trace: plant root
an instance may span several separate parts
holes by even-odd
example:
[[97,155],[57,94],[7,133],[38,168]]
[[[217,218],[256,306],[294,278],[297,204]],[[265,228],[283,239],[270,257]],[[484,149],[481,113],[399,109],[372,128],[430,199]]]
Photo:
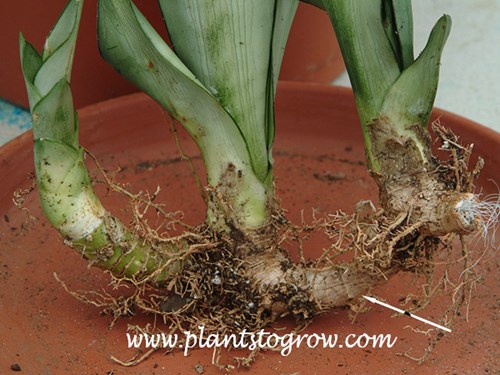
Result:
[[[376,176],[385,189],[382,193],[383,209],[377,210],[370,201],[360,201],[352,215],[340,212],[319,219],[314,216],[312,223],[293,224],[287,221],[282,212],[275,208],[272,222],[259,230],[243,231],[231,222],[226,221],[229,232],[215,232],[206,226],[193,227],[182,224],[182,213],[170,214],[153,202],[157,194],[131,194],[105,176],[105,182],[111,189],[127,195],[133,202],[133,227],[136,233],[155,249],[161,249],[156,244],[185,244],[178,258],[179,268],[158,284],[156,272],[139,280],[112,276],[112,288],[131,287],[127,297],[113,297],[105,292],[72,292],[60,281],[65,289],[84,302],[93,304],[112,317],[111,326],[119,317],[134,315],[140,311],[158,316],[170,332],[188,330],[196,333],[202,328],[206,334],[224,335],[245,330],[254,332],[287,315],[295,318],[298,327],[304,327],[315,317],[336,307],[357,305],[360,297],[401,271],[413,272],[418,283],[424,278],[421,296],[409,296],[402,301],[412,303],[411,311],[422,309],[439,293],[451,293],[451,304],[444,314],[445,325],[450,326],[470,299],[470,294],[478,278],[474,267],[478,260],[467,248],[462,236],[478,228],[494,232],[498,223],[498,199],[492,203],[479,202],[473,192],[473,182],[482,167],[481,159],[471,173],[467,171],[471,148],[460,146],[456,137],[438,124],[433,125],[443,144],[442,149],[449,151],[452,158],[447,162],[432,161],[433,170],[422,171],[415,167],[412,174],[395,185],[395,181]],[[302,243],[311,233],[321,231],[331,244],[317,260],[306,260],[302,251]],[[290,242],[296,242],[300,250],[300,262],[293,262],[286,249]],[[151,228],[147,216],[149,209],[165,221],[157,228]],[[444,334],[438,332],[420,360],[424,360]],[[149,352],[122,363],[126,365],[136,364],[149,356]],[[248,366],[257,354],[253,352],[247,358],[237,360],[239,366]],[[456,254],[453,240],[459,234],[463,253]],[[182,226],[186,231],[178,236],[170,234],[176,226]],[[446,254],[447,260],[441,264],[435,262],[435,255]],[[218,199],[223,203],[212,209],[227,212],[232,207],[224,207],[224,200]],[[160,327],[147,328],[147,332],[160,332]],[[209,187],[209,194],[217,194],[217,187]],[[463,262],[460,272],[451,266]],[[214,364],[218,364],[219,355],[214,351]],[[399,195],[404,187],[405,203]],[[417,189],[431,189],[419,193]]]

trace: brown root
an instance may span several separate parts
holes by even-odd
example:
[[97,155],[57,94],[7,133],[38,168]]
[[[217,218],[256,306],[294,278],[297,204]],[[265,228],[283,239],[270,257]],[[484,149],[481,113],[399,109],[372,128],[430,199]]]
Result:
[[[451,134],[436,124],[435,129],[453,158],[447,162],[439,162],[431,156],[422,157],[412,140],[391,140],[391,153],[384,168],[396,170],[395,174],[374,176],[381,187],[381,201],[383,209],[377,210],[370,201],[361,201],[352,216],[342,212],[298,226],[290,224],[275,207],[272,222],[258,230],[246,231],[228,220],[224,224],[230,231],[216,232],[206,226],[192,227],[182,224],[182,214],[167,214],[154,200],[156,193],[138,195],[129,193],[106,178],[107,185],[133,199],[133,225],[135,232],[149,243],[155,244],[183,242],[185,251],[177,259],[181,266],[159,285],[155,281],[156,274],[137,280],[113,277],[113,285],[132,284],[136,289],[126,297],[116,297],[103,293],[70,292],[82,301],[96,305],[112,316],[112,323],[121,316],[133,315],[141,311],[159,316],[170,329],[197,332],[202,326],[206,333],[223,334],[245,330],[256,331],[287,315],[294,317],[301,327],[317,316],[336,307],[356,305],[359,298],[401,271],[410,271],[425,278],[422,296],[412,298],[414,310],[425,307],[436,293],[454,286],[452,302],[444,323],[450,325],[466,303],[470,287],[477,279],[473,273],[471,258],[463,242],[463,271],[452,284],[447,266],[436,278],[434,256],[452,249],[450,233],[470,233],[478,224],[460,210],[460,202],[472,199],[473,182],[481,168],[480,164],[471,172],[466,171],[471,148],[463,148]],[[296,241],[301,249],[302,238],[316,231],[323,231],[331,244],[317,260],[307,262],[302,253],[300,262],[292,261],[283,244]],[[146,215],[150,209],[166,221],[157,228],[151,228]],[[231,210],[221,197],[212,210]],[[174,226],[183,226],[185,231],[181,236],[170,235]],[[413,152],[414,160],[401,165],[402,155]],[[149,352],[125,363],[134,365],[150,354]],[[253,352],[250,357],[239,361],[247,366],[253,359]],[[427,351],[427,355],[442,335],[438,334]],[[217,187],[210,187],[209,196],[218,194]],[[154,327],[147,332],[157,332],[160,328]]]

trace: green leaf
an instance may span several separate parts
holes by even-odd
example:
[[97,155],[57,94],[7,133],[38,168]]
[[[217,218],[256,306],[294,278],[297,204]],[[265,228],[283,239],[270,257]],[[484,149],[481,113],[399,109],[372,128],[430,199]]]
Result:
[[63,22],[55,26],[51,33],[50,41],[46,41],[46,48],[42,54],[43,58],[43,63],[36,75],[34,79],[34,84],[42,96],[46,95],[54,86],[57,82],[66,77],[69,83],[70,80],[72,65],[82,8],[83,4],[83,0],[75,0],[69,2],[59,20]]
[[[106,212],[93,192],[90,177],[84,162],[84,151],[80,148],[76,149],[63,143],[46,139],[35,140],[34,150],[35,154],[35,164],[37,176],[37,184],[40,196],[40,202],[45,215],[53,226],[68,240],[74,245],[80,243],[92,244],[94,234],[98,234],[105,243],[101,242],[101,248],[113,249],[114,244],[111,236],[100,236],[99,232],[102,233],[103,223]],[[116,224],[123,228],[120,232],[126,234],[126,229],[115,220]],[[83,248],[82,254],[86,255],[85,248]]]
[[266,141],[268,153],[268,163],[272,168],[272,145],[274,141],[275,131],[274,100],[280,71],[286,44],[291,26],[298,6],[298,0],[277,0],[275,5],[274,16],[274,22],[272,36],[272,44],[270,70],[267,80],[267,87],[266,94],[267,98],[266,115]]
[[[228,114],[166,44],[132,3],[127,1],[100,1],[98,22],[99,46],[102,56],[110,63],[125,77],[151,96],[180,122],[191,135],[199,146],[208,169],[209,183],[216,183],[219,176],[223,174],[227,166],[227,161],[236,158],[249,167],[250,163],[245,143],[234,121]],[[223,150],[222,154],[213,150]]]
[[421,54],[410,67],[405,70],[391,88],[385,98],[382,108],[382,112],[390,119],[392,123],[403,131],[411,125],[419,124],[425,128],[428,123],[432,109],[438,85],[440,65],[440,61],[444,46],[450,32],[451,26],[451,18],[445,14],[438,20],[431,33],[426,46]]
[[276,0],[276,3],[274,15],[274,21],[272,41],[272,58],[273,80],[274,89],[276,89],[280,70],[286,45],[290,29],[299,3],[299,0]]
[[78,135],[77,118],[74,109],[71,90],[68,82],[63,78],[53,87],[51,91],[32,108],[33,126],[34,139],[49,139],[67,144],[76,148],[78,147]]
[[70,38],[73,36],[73,31],[78,30],[79,18],[81,15],[81,11],[83,4],[83,0],[76,0],[68,2],[53,28],[49,33],[46,39],[43,52],[43,61],[45,61],[62,45]]
[[[268,134],[274,130],[272,116],[267,116],[268,111],[267,90],[274,89],[269,81],[269,72],[272,68],[273,38],[274,27],[286,29],[288,19],[275,22],[275,1],[267,0],[159,0],[160,5],[169,30],[169,34],[177,54],[186,65],[230,114],[243,135],[250,154],[255,173],[263,181],[267,175],[269,167],[267,151],[268,147]],[[283,34],[276,38],[277,59],[282,56]],[[287,7],[295,5],[295,1],[284,3],[280,0],[279,16],[283,17]]]
[[33,122],[34,140],[47,139],[61,142],[73,147],[78,147],[78,130],[76,113],[74,111],[73,102],[69,82],[81,13],[84,0],[73,0],[68,3],[58,21],[46,41],[43,53],[44,58],[39,54],[32,45],[25,40],[21,33],[20,38],[21,65],[28,93]]
[[75,195],[81,191],[83,187],[90,184],[90,179],[86,168],[83,163],[83,150],[78,147],[74,148],[62,142],[46,139],[35,140],[35,166],[39,177],[38,184],[40,190],[54,194]]
[[382,5],[383,23],[384,29],[393,49],[395,56],[402,71],[414,62],[413,47],[413,22],[412,15],[411,0],[384,0]]
[[414,62],[413,31],[413,22],[411,0],[392,0],[394,12],[395,26],[396,33],[399,41],[401,53],[401,57],[403,69],[405,69]]
[[44,59],[25,39],[21,33],[20,38],[21,63],[28,93],[33,121],[34,140],[47,139],[61,142],[74,147],[78,147],[78,132],[76,115],[74,111],[73,102],[69,82],[80,18],[83,4],[83,0],[73,0],[68,3],[58,21],[46,41],[43,53]]
[[382,0],[322,0],[332,21],[355,95],[358,111],[363,128],[379,115],[380,109],[384,98],[388,90],[399,76],[400,72],[399,66],[383,27],[382,16]]
[[23,73],[28,94],[29,103],[31,108],[40,100],[41,96],[38,90],[34,84],[34,79],[37,73],[40,68],[42,63],[42,59],[40,55],[32,45],[25,40],[24,36],[20,33],[20,44],[21,66]]

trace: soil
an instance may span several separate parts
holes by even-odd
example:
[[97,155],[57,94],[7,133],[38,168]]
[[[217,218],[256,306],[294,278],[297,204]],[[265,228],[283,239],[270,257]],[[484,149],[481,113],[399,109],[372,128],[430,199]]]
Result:
[[[110,355],[125,361],[134,356],[137,350],[127,348],[126,330],[128,325],[144,326],[154,323],[154,317],[141,314],[120,320],[109,330],[110,316],[101,315],[101,308],[80,302],[64,290],[54,277],[53,272],[72,290],[106,290],[112,294],[119,293],[109,287],[110,277],[98,269],[88,269],[86,262],[65,245],[41,214],[36,191],[26,196],[25,207],[29,210],[18,210],[12,203],[13,190],[31,187],[29,176],[33,171],[31,134],[27,134],[8,145],[0,152],[0,170],[4,187],[0,192],[0,234],[2,241],[0,252],[0,317],[0,373],[54,374],[67,373],[92,374],[216,374],[222,372],[211,364],[213,351],[208,349],[195,349],[186,357],[180,348],[166,354],[159,351],[137,366],[126,368],[112,361]],[[420,357],[428,345],[428,336],[414,331],[409,326],[425,331],[431,328],[405,316],[393,317],[390,310],[377,306],[358,314],[352,324],[353,313],[346,309],[337,309],[318,318],[301,333],[338,334],[342,341],[349,334],[390,334],[398,340],[393,348],[375,348],[295,349],[286,357],[272,351],[260,352],[248,372],[267,374],[313,373],[372,374],[464,374],[494,373],[499,367],[497,359],[498,261],[490,248],[475,269],[482,277],[473,293],[468,311],[457,319],[451,330],[422,364],[397,354],[410,350],[412,355]],[[279,90],[277,111],[277,139],[274,151],[278,195],[289,219],[297,223],[340,210],[351,212],[360,199],[377,200],[377,187],[366,171],[360,133],[352,97],[347,90],[310,87],[300,91],[297,85],[285,84]],[[196,225],[204,219],[204,204],[186,160],[181,160],[165,117],[153,102],[141,93],[89,107],[80,112],[81,141],[114,176],[115,182],[124,184],[128,190],[154,192],[158,185],[163,186],[154,202],[164,202],[166,210],[185,212],[184,221]],[[479,185],[484,193],[496,193],[496,186],[488,180],[496,178],[499,160],[496,150],[500,145],[500,135],[480,128],[467,128],[465,121],[444,112],[438,112],[442,123],[453,127],[465,142],[475,142],[475,151],[487,160]],[[415,276],[405,273],[396,276],[371,294],[396,306],[406,295],[421,293]],[[105,206],[126,222],[130,221],[130,210],[125,197],[108,191],[104,184],[96,183],[96,189]],[[417,315],[438,322],[449,302],[449,297],[439,297]],[[307,256],[315,259],[329,242],[321,236],[313,236],[303,244]],[[192,143],[181,133],[185,149],[202,175],[201,162]],[[243,350],[222,354],[221,364],[236,364],[232,357],[248,355]],[[470,242],[471,251],[482,253],[485,245],[474,237]],[[274,324],[274,329],[289,328],[293,326],[293,321],[283,319]]]

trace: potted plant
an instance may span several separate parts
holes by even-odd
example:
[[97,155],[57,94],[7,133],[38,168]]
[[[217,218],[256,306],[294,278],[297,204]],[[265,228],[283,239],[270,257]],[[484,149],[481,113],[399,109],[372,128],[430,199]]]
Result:
[[[455,136],[442,127],[435,127],[444,147],[452,156],[451,161],[440,161],[432,156],[427,127],[437,85],[440,55],[451,25],[446,15],[436,25],[422,54],[414,60],[409,2],[384,1],[357,3],[330,0],[317,4],[329,11],[350,75],[362,128],[368,168],[379,188],[381,211],[370,202],[362,201],[351,215],[336,214],[301,227],[289,223],[276,201],[272,148],[275,130],[274,103],[279,68],[286,36],[297,2],[232,2],[223,7],[220,3],[205,1],[180,2],[159,1],[176,53],[169,49],[130,1],[100,1],[99,6],[99,40],[101,53],[118,71],[145,91],[177,120],[196,143],[206,171],[206,220],[202,226],[189,226],[179,235],[165,236],[163,232],[180,223],[155,203],[156,193],[146,197],[125,193],[139,204],[134,208],[135,227],[129,228],[100,204],[85,163],[85,151],[78,142],[78,121],[73,109],[69,79],[82,1],[76,0],[70,2],[47,40],[41,56],[21,37],[22,63],[33,115],[37,185],[44,213],[66,242],[92,264],[110,272],[116,284],[125,283],[136,288],[132,294],[95,299],[76,294],[118,317],[135,313],[137,309],[154,313],[176,329],[205,330],[214,334],[225,334],[244,329],[255,331],[287,315],[302,323],[333,308],[355,303],[360,297],[401,271],[424,272],[430,282],[434,257],[450,234],[466,235],[496,224],[498,207],[481,202],[471,189],[479,168],[467,171],[470,149],[459,145]],[[314,229],[323,229],[332,242],[315,262],[293,262],[284,249],[287,238],[298,238]],[[163,215],[166,222],[152,228],[144,215],[149,208]],[[125,191],[105,175],[110,188]],[[462,293],[469,279],[463,279],[456,293]],[[470,270],[469,255],[465,254],[465,275]],[[327,181],[342,177],[326,174]],[[491,210],[484,221],[483,210]]]

